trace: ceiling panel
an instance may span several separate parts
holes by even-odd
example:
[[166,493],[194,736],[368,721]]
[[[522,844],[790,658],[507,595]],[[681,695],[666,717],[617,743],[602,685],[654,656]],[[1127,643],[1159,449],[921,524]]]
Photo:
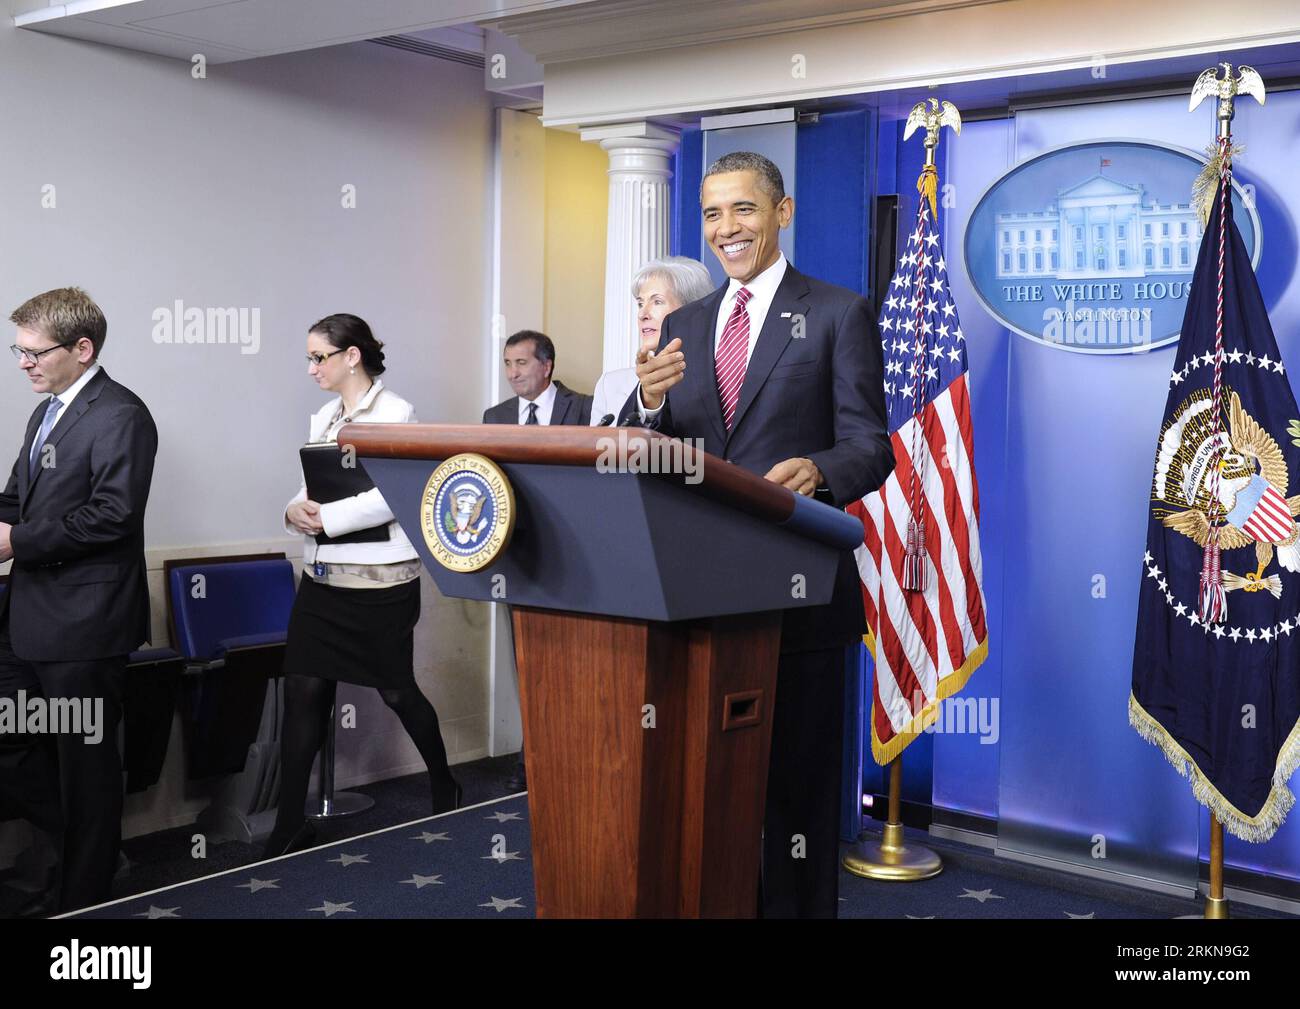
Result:
[[61,14],[58,6],[23,0],[2,0],[10,15],[29,15],[40,8],[47,18],[24,26],[34,30],[187,59],[201,51],[212,62],[224,62],[499,18],[578,6],[596,0],[141,0],[74,15]]

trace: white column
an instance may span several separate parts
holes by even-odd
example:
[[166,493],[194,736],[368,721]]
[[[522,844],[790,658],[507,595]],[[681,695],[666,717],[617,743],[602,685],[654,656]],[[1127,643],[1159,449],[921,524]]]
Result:
[[630,289],[633,275],[644,263],[669,253],[671,158],[678,145],[678,134],[650,123],[639,122],[582,130],[583,141],[599,142],[610,158],[605,293],[603,370],[607,371],[632,366],[638,345],[633,298]]

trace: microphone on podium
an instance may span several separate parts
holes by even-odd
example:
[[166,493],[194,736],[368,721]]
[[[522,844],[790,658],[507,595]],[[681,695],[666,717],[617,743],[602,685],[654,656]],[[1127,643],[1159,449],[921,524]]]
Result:
[[601,427],[610,425],[614,422],[616,418],[614,414],[610,413],[604,416],[596,425]]

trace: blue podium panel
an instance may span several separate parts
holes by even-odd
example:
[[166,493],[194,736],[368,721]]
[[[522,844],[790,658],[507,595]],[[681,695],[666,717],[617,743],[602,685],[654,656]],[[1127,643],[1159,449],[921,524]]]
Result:
[[[829,603],[840,552],[793,531],[725,506],[667,480],[626,473],[599,473],[591,467],[511,463],[501,464],[514,489],[518,517],[512,540],[494,564],[474,573],[456,573],[441,566],[427,549],[421,529],[421,506],[426,483],[439,461],[363,458],[364,465],[425,562],[440,591],[449,596],[611,616],[671,621]],[[547,559],[544,572],[539,564],[543,552]]]

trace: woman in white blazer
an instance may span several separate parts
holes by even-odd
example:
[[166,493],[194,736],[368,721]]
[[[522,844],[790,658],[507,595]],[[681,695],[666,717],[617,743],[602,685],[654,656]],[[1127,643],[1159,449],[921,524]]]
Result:
[[[662,319],[672,311],[709,294],[714,286],[708,270],[697,260],[679,255],[649,261],[637,271],[632,283],[632,293],[637,309],[637,329],[640,349],[658,347]],[[623,407],[638,383],[634,366],[606,372],[600,376],[593,393],[591,425],[599,425],[603,418],[612,414],[616,425]]]
[[[420,560],[377,488],[338,501],[321,504],[308,499],[305,483],[283,513],[286,531],[304,535],[303,575],[289,624],[284,670],[285,708],[281,739],[281,796],[276,822],[263,854],[270,858],[303,846],[312,834],[303,814],[311,766],[324,741],[338,681],[374,686],[399,718],[427,764],[434,814],[458,807],[462,790],[450,771],[436,713],[414,680],[413,633],[420,614]],[[323,391],[338,394],[310,419],[310,443],[332,444],[345,423],[415,423],[413,406],[386,388],[379,376],[385,371],[382,347],[364,321],[352,314],[331,315],[312,326],[307,337],[308,373]],[[318,534],[334,538],[382,526],[387,534],[372,542],[317,543]]]

